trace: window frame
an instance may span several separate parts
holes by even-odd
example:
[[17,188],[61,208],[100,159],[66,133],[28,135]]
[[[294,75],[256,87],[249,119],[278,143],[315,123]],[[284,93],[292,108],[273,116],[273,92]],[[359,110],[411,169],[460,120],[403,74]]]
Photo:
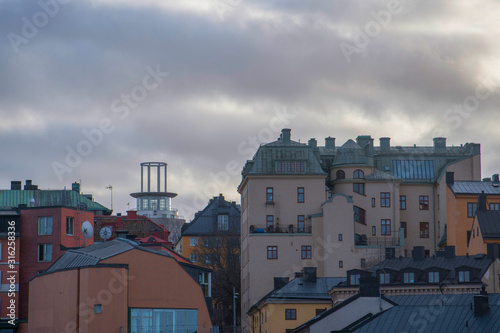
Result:
[[310,245],[302,245],[301,248],[301,259],[311,259],[312,257],[312,246]]
[[419,210],[429,210],[429,196],[427,195],[420,195],[419,198]]
[[363,195],[365,195],[365,186],[364,188],[365,183],[353,183],[353,192]]
[[406,210],[406,203],[407,203],[406,199],[406,195],[402,195],[398,196],[400,197],[400,210]]
[[354,221],[362,224],[366,225],[366,210],[365,210],[362,208],[357,206],[353,206],[354,217]]
[[198,263],[199,260],[198,255],[198,254],[191,253],[190,256],[190,261],[193,263]]
[[[219,214],[217,215],[218,229],[220,231],[228,231],[229,229],[229,215],[227,214]],[[222,226],[223,228],[220,227]]]
[[198,237],[190,237],[190,245],[191,247],[198,246],[199,242]]
[[419,234],[420,238],[429,238],[430,230],[430,223],[428,222],[420,222],[419,227],[420,225],[419,231],[420,229]]
[[[297,215],[297,232],[305,232],[305,215]],[[302,224],[302,228],[301,226]]]
[[[401,223],[400,221],[400,228],[404,228],[404,237],[406,240],[407,236],[407,222],[402,221]],[[403,225],[404,223],[404,227]]]
[[303,187],[297,187],[297,203],[305,203],[305,188]]
[[360,169],[356,169],[353,173],[353,179],[364,179],[364,172]]
[[381,219],[381,235],[384,236],[391,236],[392,232],[391,227],[392,227],[390,219]]
[[[68,216],[66,218],[66,235],[70,236],[74,236],[74,217]],[[70,231],[72,232],[69,232]]]
[[285,309],[285,320],[296,320],[297,318],[297,309]]
[[349,285],[358,285],[360,284],[360,280],[361,274],[357,273],[353,273],[355,274],[349,274]]
[[415,272],[411,271],[412,272],[404,272],[403,275],[403,283],[408,284],[414,284],[415,282]]
[[[428,283],[439,283],[440,281],[440,275],[439,271],[429,271],[427,275],[428,279]],[[437,276],[437,280],[436,282],[436,278]]]
[[463,283],[470,282],[471,280],[471,274],[470,270],[459,270],[458,275],[458,281],[459,283]]
[[270,260],[277,260],[278,258],[278,246],[274,245],[270,245],[272,246],[267,246],[267,259]]
[[[38,244],[38,251],[37,262],[52,262],[52,250],[53,248],[51,243],[45,243],[41,244]],[[43,252],[43,257],[41,260],[41,249]],[[50,256],[50,258],[46,258],[49,254]],[[50,247],[50,255],[48,250]]]
[[384,207],[388,208],[391,207],[391,193],[389,192],[380,192],[380,207]]
[[[40,216],[42,217],[38,217],[38,235],[41,236],[52,235],[53,231],[53,217],[51,216]],[[48,230],[50,227],[50,231]]]
[[467,205],[467,217],[470,218],[474,218],[475,214],[477,210],[477,207],[478,203],[476,202],[468,202]]
[[489,203],[489,210],[494,210],[492,211],[500,210],[500,203]]
[[274,215],[266,215],[266,229],[268,229],[274,226]]
[[274,203],[274,187],[266,187],[266,203]]
[[341,170],[337,170],[336,175],[336,180],[346,179],[345,178],[345,171]]
[[376,236],[376,226],[372,226],[372,236]]

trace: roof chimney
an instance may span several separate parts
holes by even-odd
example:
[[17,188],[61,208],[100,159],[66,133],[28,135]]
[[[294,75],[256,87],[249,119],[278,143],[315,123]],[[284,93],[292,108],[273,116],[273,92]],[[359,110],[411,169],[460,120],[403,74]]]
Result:
[[335,149],[335,138],[333,138],[329,136],[330,137],[325,138],[325,148],[330,149]]
[[280,289],[286,285],[289,281],[289,278],[287,277],[274,277],[274,290],[276,290]]
[[291,129],[282,129],[281,137],[283,142],[286,143],[290,143],[291,139]]
[[316,283],[317,277],[317,268],[315,267],[304,267],[304,278],[306,282],[309,282]]
[[454,172],[446,172],[446,184],[453,184],[454,182]]
[[482,193],[478,195],[478,203],[477,210],[484,211],[486,211],[486,193],[485,195],[483,190]]
[[445,258],[454,258],[455,256],[455,246],[445,246],[445,251],[444,249],[445,254]]
[[309,146],[314,149],[317,148],[317,142],[315,138],[311,138],[308,142]]
[[11,190],[20,190],[22,189],[21,185],[21,181],[11,181]]
[[425,253],[425,247],[423,246],[414,246],[413,250],[412,251],[412,256],[415,262],[416,261],[420,261],[424,259]]
[[386,149],[390,149],[390,138],[388,137],[383,137],[379,139],[380,141],[380,148],[385,150]]
[[500,244],[488,243],[487,244],[487,258],[492,260],[496,259],[500,257]]
[[474,295],[474,316],[477,317],[482,317],[486,315],[489,312],[488,295],[486,291],[482,290],[480,295]]
[[494,187],[496,182],[497,186],[498,186],[499,181],[500,182],[499,178],[499,174],[495,174],[493,175],[492,176],[492,182],[494,183],[493,185]]
[[435,152],[445,152],[446,150],[446,138],[442,137],[437,137],[433,139]]
[[377,277],[369,276],[360,276],[359,296],[364,297],[379,297],[380,295],[380,281]]

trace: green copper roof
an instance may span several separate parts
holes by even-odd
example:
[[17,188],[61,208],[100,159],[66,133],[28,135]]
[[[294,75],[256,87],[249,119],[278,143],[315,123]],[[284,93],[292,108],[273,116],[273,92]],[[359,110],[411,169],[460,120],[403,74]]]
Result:
[[[0,190],[0,208],[16,208],[22,204],[31,207],[67,206],[89,211],[101,211],[105,215],[110,215],[112,211],[104,206],[91,200],[85,196],[73,190]],[[34,199],[34,203],[32,203],[32,199]]]

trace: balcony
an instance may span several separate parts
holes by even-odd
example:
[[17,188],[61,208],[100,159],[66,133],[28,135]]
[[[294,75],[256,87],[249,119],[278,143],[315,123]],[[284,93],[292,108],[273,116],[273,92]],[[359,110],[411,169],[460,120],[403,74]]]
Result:
[[250,230],[250,234],[309,234],[313,231],[311,225],[306,224],[300,228],[295,225],[291,224],[286,226],[283,226],[278,224],[276,225],[267,226],[265,225],[250,225],[249,232]]
[[372,236],[368,236],[364,234],[355,234],[355,246],[358,247],[397,247],[404,246],[404,229],[400,230],[399,234],[394,235],[389,235],[380,237]]

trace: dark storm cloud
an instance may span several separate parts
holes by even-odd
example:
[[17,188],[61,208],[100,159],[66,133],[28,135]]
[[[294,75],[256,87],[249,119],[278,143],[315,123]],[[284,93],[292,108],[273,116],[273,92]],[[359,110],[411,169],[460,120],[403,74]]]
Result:
[[[474,93],[479,78],[485,75],[482,61],[498,54],[494,32],[488,33],[491,23],[469,20],[463,4],[404,1],[401,13],[391,15],[390,22],[363,47],[356,44],[351,33],[357,29],[364,31],[376,14],[388,9],[386,1],[364,2],[242,1],[219,17],[214,10],[165,9],[160,5],[101,4],[81,1],[59,6],[58,13],[15,51],[8,37],[10,32],[22,36],[23,17],[32,22],[34,15],[42,10],[37,2],[0,1],[0,112],[1,152],[15,158],[0,163],[2,188],[7,188],[9,180],[31,178],[43,187],[59,188],[79,179],[107,205],[109,192],[104,188],[111,183],[115,189],[115,208],[123,212],[130,193],[139,190],[139,162],[158,160],[169,162],[169,182],[180,195],[173,202],[189,208],[184,214],[189,218],[200,203],[221,191],[230,199],[237,200],[236,187],[240,179],[239,173],[214,186],[214,175],[223,173],[232,162],[241,167],[260,143],[273,140],[280,132],[270,128],[279,111],[286,109],[292,116],[278,125],[293,128],[293,137],[303,141],[316,136],[321,144],[327,135],[338,136],[337,145],[360,134],[395,137],[403,143],[431,144],[436,128],[449,137],[449,142],[488,141],[480,119],[487,119],[499,108],[498,90],[480,105],[471,117],[462,116],[459,130],[443,119],[445,111]],[[169,75],[145,81],[155,85],[143,100],[130,103],[130,94],[143,88],[145,78],[158,68]],[[68,154],[90,139],[82,131],[94,134],[90,152],[72,167],[67,164]],[[349,63],[340,46],[343,42],[355,46],[360,52],[351,54]],[[68,167],[59,179],[54,171],[54,161]],[[106,133],[97,134],[103,121],[109,125]],[[497,147],[487,145],[486,150],[493,151]],[[397,127],[391,121],[402,122]]]

